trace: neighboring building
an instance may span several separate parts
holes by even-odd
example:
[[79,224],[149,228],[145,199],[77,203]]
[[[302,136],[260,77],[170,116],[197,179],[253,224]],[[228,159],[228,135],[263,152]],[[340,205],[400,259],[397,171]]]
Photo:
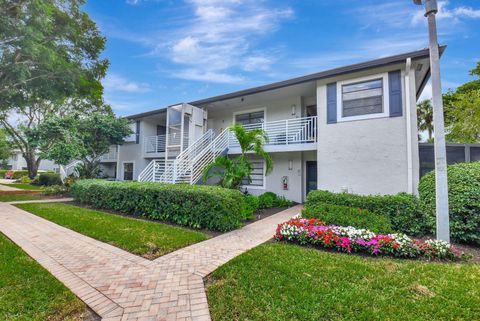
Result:
[[264,177],[264,162],[256,159],[253,181],[244,187],[255,194],[271,191],[297,202],[304,201],[308,191],[319,188],[337,192],[343,191],[364,194],[391,194],[401,192],[416,193],[419,179],[419,154],[416,107],[416,102],[429,78],[429,51],[425,49],[334,69],[250,89],[164,108],[130,116],[134,123],[134,134],[102,163],[105,172],[115,173],[118,180],[129,180],[201,183],[201,172],[219,154],[239,155],[238,144],[226,128],[235,121],[249,128],[264,128],[269,138],[266,148],[274,160],[273,173]]
[[[14,150],[11,157],[7,160],[7,169],[14,170],[27,170],[27,164],[25,159],[22,154],[19,150]],[[52,161],[50,160],[41,160],[39,167],[40,172],[41,171],[57,171],[59,166]]]

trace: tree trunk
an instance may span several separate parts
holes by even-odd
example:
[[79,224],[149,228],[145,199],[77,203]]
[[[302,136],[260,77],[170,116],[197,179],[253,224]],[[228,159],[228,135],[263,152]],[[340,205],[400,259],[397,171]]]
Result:
[[40,159],[36,159],[35,151],[28,150],[27,152],[23,154],[24,159],[25,158],[27,165],[28,175],[30,179],[34,179],[36,176],[38,172],[39,162],[40,164]]

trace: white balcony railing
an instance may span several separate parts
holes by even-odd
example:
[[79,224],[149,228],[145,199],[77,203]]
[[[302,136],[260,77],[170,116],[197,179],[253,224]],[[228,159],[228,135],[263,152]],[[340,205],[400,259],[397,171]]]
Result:
[[[300,144],[313,143],[317,141],[317,116],[311,116],[309,117],[297,118],[284,120],[267,122],[255,124],[245,125],[243,126],[248,130],[260,128],[264,130],[269,140],[264,145],[283,145]],[[239,144],[233,133],[230,133],[229,142],[229,147],[239,147]]]
[[[163,135],[149,136],[145,137],[144,142],[144,153],[146,154],[161,153],[165,152],[167,140],[168,137],[168,146],[180,146],[181,142],[181,136],[177,133],[173,133],[175,134]],[[183,145],[184,143],[184,148],[188,147],[188,133],[186,133],[184,137]]]
[[159,135],[155,136],[149,136],[145,137],[144,142],[144,149],[145,153],[160,153],[165,152],[166,142],[166,135]]
[[117,147],[115,146],[111,146],[109,152],[100,156],[100,161],[103,162],[113,161],[117,161]]

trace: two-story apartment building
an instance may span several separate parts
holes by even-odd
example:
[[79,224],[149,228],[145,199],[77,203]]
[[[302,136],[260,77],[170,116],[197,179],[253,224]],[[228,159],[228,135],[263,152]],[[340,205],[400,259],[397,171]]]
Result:
[[115,148],[109,160],[103,163],[104,171],[121,180],[159,181],[172,183],[185,182],[193,184],[201,183],[201,174],[206,165],[220,154],[239,155],[239,145],[226,129],[233,123],[241,123],[248,128],[263,128],[269,137],[266,149],[274,159],[274,169],[270,175],[264,176],[264,162],[256,159],[252,181],[244,186],[251,193],[256,194],[271,191],[301,203],[310,190],[319,188],[338,192],[343,191],[364,194],[391,194],[400,192],[417,193],[419,166],[416,102],[429,78],[429,51],[425,49],[338,68],[253,88],[129,116],[133,123],[135,133],[122,145]]

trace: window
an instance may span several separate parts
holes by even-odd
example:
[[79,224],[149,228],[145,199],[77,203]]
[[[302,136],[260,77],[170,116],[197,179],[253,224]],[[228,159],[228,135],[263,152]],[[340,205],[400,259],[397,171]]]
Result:
[[373,114],[383,113],[384,109],[383,102],[383,98],[384,94],[383,89],[383,78],[350,84],[342,85],[342,117],[348,117]]
[[259,124],[263,123],[265,118],[265,114],[264,110],[260,110],[262,111],[257,111],[239,114],[235,114],[235,123],[239,123],[243,125]]
[[263,159],[253,158],[251,161],[253,168],[251,176],[251,182],[250,182],[245,178],[242,182],[242,186],[247,187],[259,188],[263,188],[264,186],[265,172],[265,163]]
[[128,162],[130,163],[124,163],[123,166],[123,180],[133,180],[134,163],[132,162]]

